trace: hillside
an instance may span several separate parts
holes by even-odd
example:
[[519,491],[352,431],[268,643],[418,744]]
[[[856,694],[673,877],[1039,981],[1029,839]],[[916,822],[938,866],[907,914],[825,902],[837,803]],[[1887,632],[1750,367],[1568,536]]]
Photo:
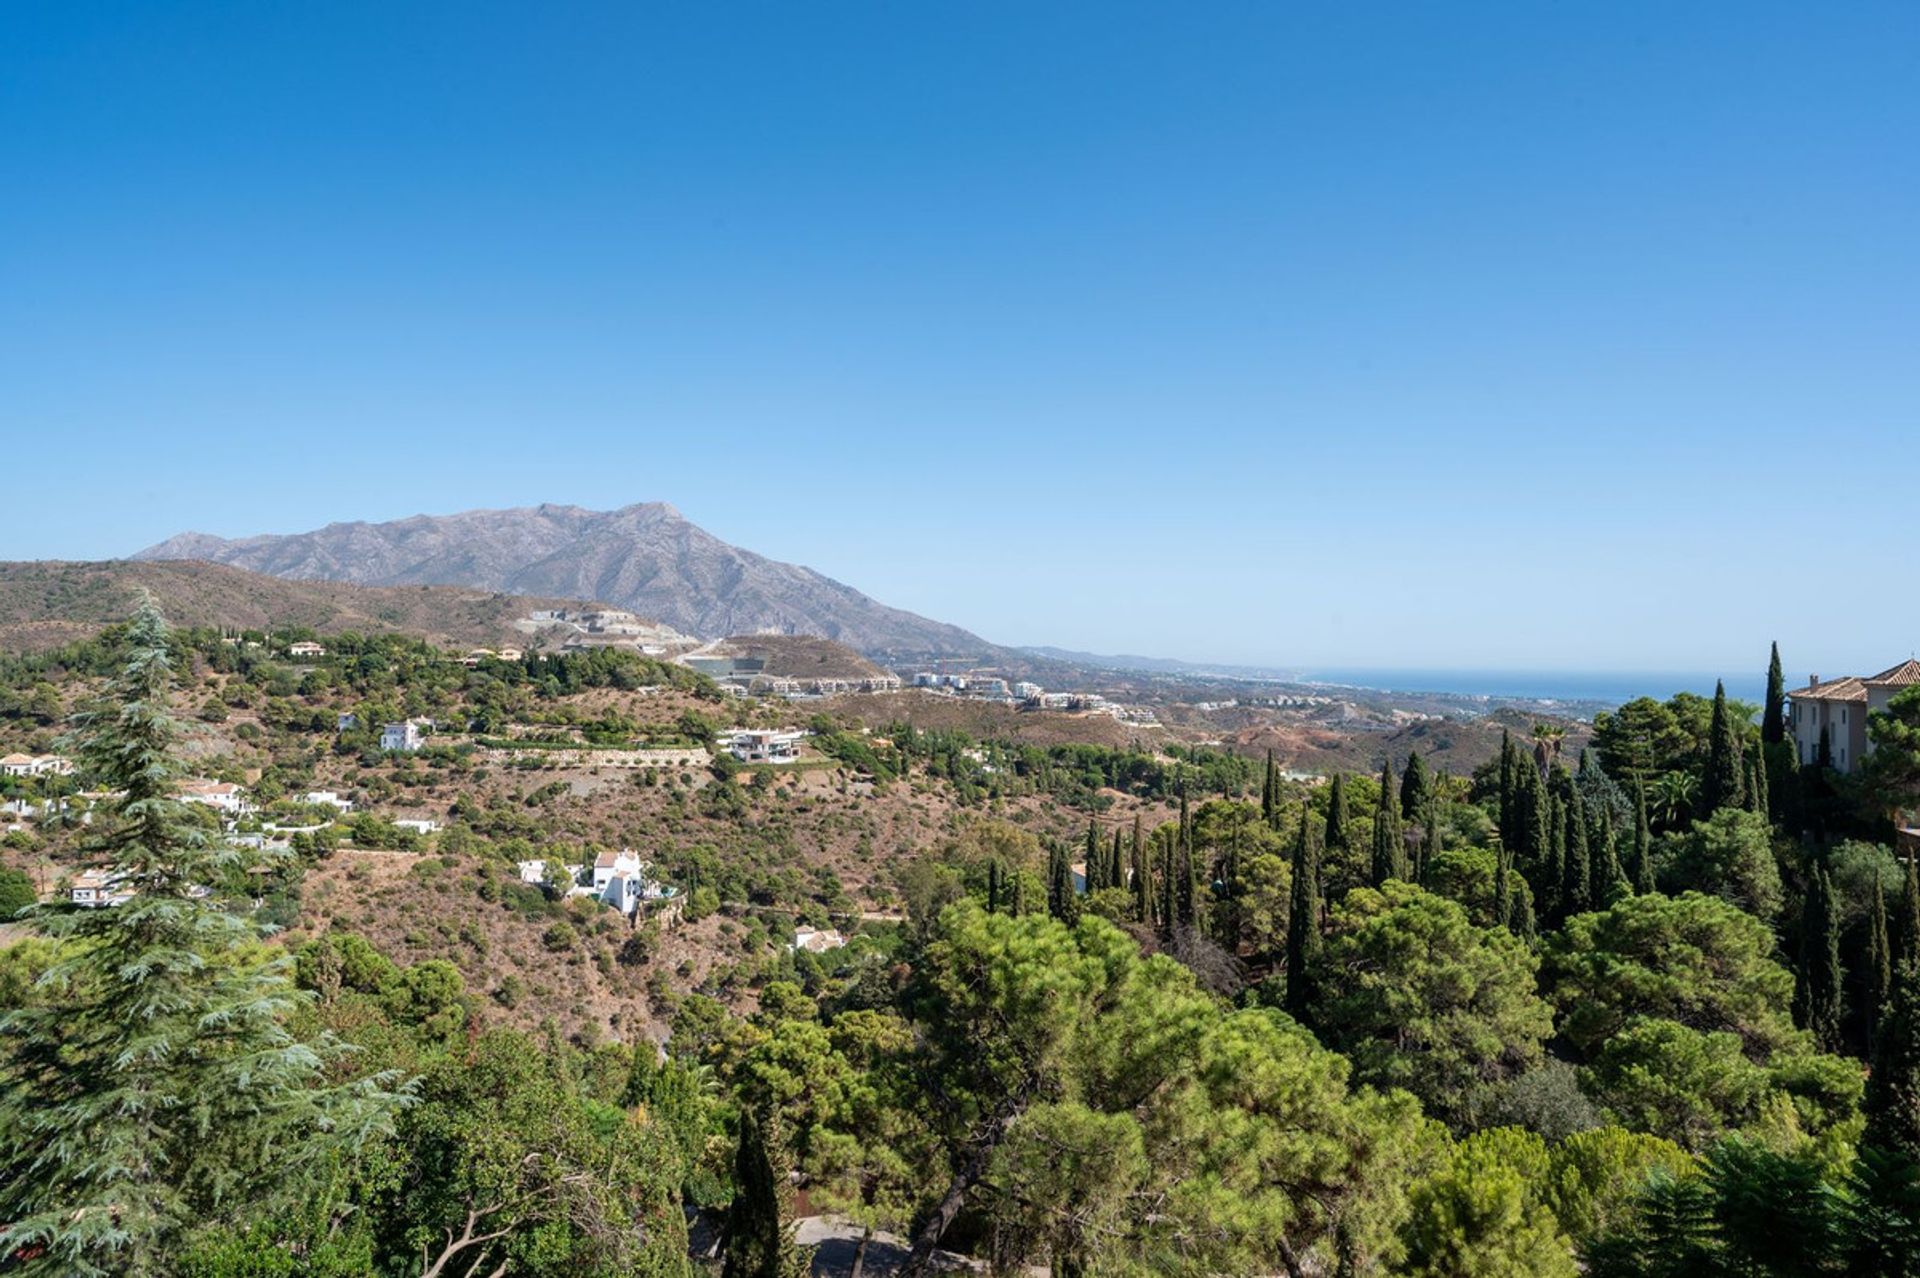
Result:
[[517,596],[448,586],[372,587],[321,581],[292,581],[213,563],[109,561],[99,562],[0,562],[0,647],[38,650],[82,638],[128,616],[141,589],[152,593],[175,624],[250,629],[305,627],[324,632],[405,633],[448,645],[492,644],[520,637],[512,623],[537,608],[582,607],[578,601]]
[[880,667],[845,645],[817,637],[800,635],[731,636],[707,649],[712,655],[751,658],[765,662],[764,673],[771,676],[804,679],[832,678],[855,679],[875,677],[885,673]]
[[666,503],[641,503],[606,513],[555,505],[410,518],[382,523],[336,523],[308,533],[229,539],[188,532],[137,553],[139,560],[203,559],[298,580],[334,580],[384,586],[446,584],[518,593],[598,598],[706,639],[763,630],[824,637],[868,653],[984,654],[993,646],[963,629],[883,605],[858,591],[805,567],[778,562],[728,544],[691,523]]

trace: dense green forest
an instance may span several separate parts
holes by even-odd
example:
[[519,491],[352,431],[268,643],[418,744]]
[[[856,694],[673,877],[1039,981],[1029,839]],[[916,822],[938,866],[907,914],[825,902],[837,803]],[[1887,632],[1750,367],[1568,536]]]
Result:
[[[678,1000],[666,1049],[497,1028],[444,961],[399,964],[351,932],[280,946],[262,884],[298,880],[300,856],[222,841],[174,795],[185,765],[173,696],[183,652],[244,664],[247,650],[168,631],[152,610],[87,650],[10,660],[4,714],[53,716],[66,674],[106,681],[75,722],[76,758],[90,782],[112,793],[83,839],[135,894],[114,909],[29,908],[29,934],[0,956],[0,1270],[52,1274],[309,1275],[793,1275],[808,1262],[790,1236],[796,1201],[908,1242],[913,1273],[942,1249],[1061,1275],[1912,1275],[1920,1272],[1920,878],[1895,851],[1889,814],[1920,790],[1920,689],[1869,723],[1876,750],[1858,777],[1794,760],[1776,657],[1763,708],[1686,695],[1634,702],[1598,719],[1592,749],[1567,760],[1545,724],[1469,779],[1430,773],[1420,758],[1309,786],[1226,752],[1021,747],[893,726],[876,739],[817,723],[824,750],[885,785],[914,777],[981,809],[897,871],[905,923],[867,928],[842,950],[782,955],[762,971],[751,1016],[698,992]],[[693,678],[612,659],[449,667],[403,640],[381,639],[328,663],[369,722],[460,704],[524,716],[578,688]],[[992,816],[993,799],[1039,793],[1085,820],[1084,839],[1054,841]],[[1168,822],[1102,822],[1112,792],[1178,804]],[[689,1218],[721,1224],[718,1258],[690,1255]]]

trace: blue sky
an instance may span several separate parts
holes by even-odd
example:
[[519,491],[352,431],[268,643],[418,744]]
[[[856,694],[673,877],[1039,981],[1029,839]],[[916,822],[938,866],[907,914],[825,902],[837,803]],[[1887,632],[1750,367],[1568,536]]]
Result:
[[0,12],[0,558],[114,556],[189,528],[234,535],[488,506],[669,500],[716,534],[1002,641],[1297,665],[1745,670],[1779,637],[1791,666],[1835,673],[1890,664],[1920,643],[1913,460],[1920,433],[1920,6],[1140,4],[81,4],[20,2]]

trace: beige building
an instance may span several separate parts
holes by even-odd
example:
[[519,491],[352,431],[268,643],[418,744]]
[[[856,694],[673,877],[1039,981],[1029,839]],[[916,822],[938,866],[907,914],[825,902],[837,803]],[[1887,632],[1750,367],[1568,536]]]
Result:
[[1872,748],[1866,731],[1868,715],[1886,709],[1893,697],[1920,682],[1920,660],[1910,659],[1876,675],[1864,678],[1851,676],[1822,682],[1816,674],[1805,687],[1789,691],[1790,725],[1800,762],[1804,765],[1818,761],[1823,732],[1836,769],[1844,773],[1854,771]]

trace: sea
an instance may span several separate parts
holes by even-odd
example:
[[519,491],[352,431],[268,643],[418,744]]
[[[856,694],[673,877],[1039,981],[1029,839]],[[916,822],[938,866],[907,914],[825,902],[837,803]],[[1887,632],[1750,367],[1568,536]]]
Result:
[[[1716,675],[1710,672],[1645,671],[1455,670],[1433,669],[1325,668],[1302,671],[1302,681],[1401,693],[1442,693],[1493,698],[1619,704],[1644,696],[1663,700],[1683,690],[1711,697],[1718,679],[1724,679],[1727,693],[1732,698],[1757,702],[1765,696],[1764,668],[1757,674]],[[1793,676],[1788,676],[1787,687],[1794,686]]]

